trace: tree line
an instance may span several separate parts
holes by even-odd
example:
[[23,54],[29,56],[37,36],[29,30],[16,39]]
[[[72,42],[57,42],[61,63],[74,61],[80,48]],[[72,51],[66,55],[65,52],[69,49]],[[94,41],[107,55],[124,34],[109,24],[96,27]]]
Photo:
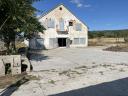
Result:
[[128,30],[106,30],[102,31],[89,31],[89,36],[90,40],[92,38],[102,38],[100,37],[109,38],[123,38],[127,39],[128,37]]

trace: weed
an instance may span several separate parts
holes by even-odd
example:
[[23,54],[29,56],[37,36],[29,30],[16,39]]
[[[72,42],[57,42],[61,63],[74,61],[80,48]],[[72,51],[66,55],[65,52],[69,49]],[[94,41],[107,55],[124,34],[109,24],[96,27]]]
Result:
[[102,75],[104,75],[103,71],[98,72]]
[[48,83],[55,84],[55,81],[53,80],[49,80]]
[[118,71],[123,72],[124,72],[126,71],[122,68]]
[[84,69],[88,67],[86,66],[82,66],[78,67],[75,67],[75,69],[83,69],[84,67]]

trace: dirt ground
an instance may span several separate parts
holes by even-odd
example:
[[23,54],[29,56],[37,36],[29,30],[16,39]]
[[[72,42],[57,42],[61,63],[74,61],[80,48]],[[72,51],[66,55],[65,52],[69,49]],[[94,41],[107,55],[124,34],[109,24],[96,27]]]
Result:
[[11,89],[7,91],[1,91],[3,90],[2,88],[0,93],[4,94],[11,93],[8,95],[4,95],[7,96],[128,96],[128,58],[128,53],[126,52],[120,52],[102,51],[107,47],[90,47],[86,48],[60,48],[51,50],[39,51],[36,54],[34,51],[32,56],[31,54],[31,63],[33,67],[33,71],[28,74],[38,78],[38,80],[31,80],[18,87],[17,90],[13,91],[13,93]]
[[19,75],[11,76],[13,75],[10,75],[6,76],[0,77],[0,89],[7,87],[12,84],[16,82],[22,78],[23,78],[24,75]]

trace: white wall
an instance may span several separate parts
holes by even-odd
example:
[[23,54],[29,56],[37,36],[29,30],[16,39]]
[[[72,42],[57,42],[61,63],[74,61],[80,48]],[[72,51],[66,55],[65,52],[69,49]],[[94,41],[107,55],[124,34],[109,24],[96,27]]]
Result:
[[[44,36],[41,38],[44,38],[44,45],[47,46],[45,47],[49,49],[49,38],[53,38],[64,37],[68,37],[72,40],[74,40],[74,38],[86,38],[86,42],[85,44],[77,45],[72,44],[70,47],[84,47],[88,46],[88,29],[86,25],[84,24],[68,10],[62,5],[61,5],[57,7],[53,10],[47,14],[43,16],[43,17],[38,20],[44,25],[44,22],[47,21],[45,20],[50,18],[55,20],[55,28],[45,28],[48,30],[44,31]],[[57,25],[59,25],[59,22],[60,18],[63,18],[65,22],[65,31],[68,25],[69,25],[69,21],[72,20],[74,20],[74,23],[81,23],[82,25],[82,31],[77,31],[73,28],[75,27],[68,27],[69,29],[69,33],[70,34],[66,35],[61,34],[63,35],[58,35],[56,30],[57,30],[56,24]],[[60,7],[62,7],[62,10],[59,10]]]

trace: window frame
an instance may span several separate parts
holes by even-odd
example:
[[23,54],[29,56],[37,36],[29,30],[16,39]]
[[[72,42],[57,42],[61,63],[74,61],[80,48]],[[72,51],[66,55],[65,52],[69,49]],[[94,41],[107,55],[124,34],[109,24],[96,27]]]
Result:
[[[73,44],[78,45],[82,45],[86,44],[86,38],[74,38],[73,43]],[[77,41],[74,40],[77,39]],[[83,42],[83,40],[84,40],[84,41]]]
[[60,18],[59,23],[59,30],[61,31],[65,31],[65,22],[63,18]]
[[75,26],[75,30],[78,31],[82,31],[82,24],[80,23],[76,23]]
[[55,20],[50,18],[50,19],[47,20],[47,28],[55,28]]
[[69,21],[69,26],[73,26],[73,22],[71,21]]

